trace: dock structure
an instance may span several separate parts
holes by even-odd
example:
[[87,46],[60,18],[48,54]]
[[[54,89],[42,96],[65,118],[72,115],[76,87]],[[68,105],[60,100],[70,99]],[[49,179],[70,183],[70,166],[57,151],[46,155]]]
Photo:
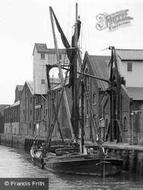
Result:
[[131,173],[136,173],[142,176],[143,174],[143,146],[141,145],[130,145],[126,143],[109,143],[105,142],[103,146],[104,146],[105,150],[109,152],[114,156],[115,155],[124,160],[123,167],[123,168],[125,171],[129,171]]

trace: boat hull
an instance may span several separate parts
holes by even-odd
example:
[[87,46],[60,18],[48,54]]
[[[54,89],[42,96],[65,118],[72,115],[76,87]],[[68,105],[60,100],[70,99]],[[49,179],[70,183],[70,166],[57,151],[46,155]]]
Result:
[[38,165],[41,169],[44,169],[45,164],[44,160],[42,156],[42,152],[40,151],[34,151],[32,148],[30,151],[31,159],[34,164],[34,165]]
[[34,165],[36,165],[42,169],[46,168],[45,167],[45,163],[43,158],[32,158],[32,163],[33,161]]
[[112,176],[118,174],[122,169],[122,160],[109,159],[105,159],[103,160],[94,158],[86,159],[81,158],[83,159],[77,158],[75,159],[65,159],[61,160],[55,159],[47,161],[45,161],[45,168],[48,170],[53,171],[51,172],[70,174],[83,175],[100,176]]
[[41,168],[44,169],[44,168],[50,171],[57,173],[73,174],[80,175],[102,176],[112,176],[117,174],[121,172],[122,171],[123,161],[124,160],[116,158],[109,156],[111,157],[105,156],[107,157],[101,157],[97,155],[93,155],[75,154],[67,154],[59,156],[53,153],[48,153],[46,157],[44,158],[40,152],[40,151],[35,152],[37,153],[33,153],[33,151],[31,151],[31,155],[33,162]]

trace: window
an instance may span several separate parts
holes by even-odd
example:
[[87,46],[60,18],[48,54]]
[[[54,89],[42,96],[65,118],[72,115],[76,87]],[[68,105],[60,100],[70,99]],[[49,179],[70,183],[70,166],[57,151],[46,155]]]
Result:
[[35,119],[39,121],[40,119],[41,121],[41,110],[40,109],[36,109],[35,113],[36,111],[36,118]]
[[93,105],[96,105],[96,94],[94,92],[93,97]]
[[48,111],[47,107],[45,110],[45,117],[47,115]]
[[124,117],[123,122],[123,126],[124,132],[128,131],[127,124],[127,119],[128,118]]
[[32,115],[32,110],[30,110],[30,115]]
[[105,127],[107,131],[108,128],[108,119],[106,119],[105,122]]
[[86,77],[86,90],[89,91],[90,87],[90,78],[88,77]]
[[85,121],[85,126],[88,127],[89,127],[89,119],[90,119],[88,114],[86,114]]
[[45,84],[45,79],[41,79],[41,84]]
[[59,59],[61,60],[62,59],[62,55],[60,53],[59,55]]
[[85,72],[86,73],[90,72],[89,71],[88,67],[86,65]]
[[26,113],[24,109],[23,111],[23,121],[27,120],[26,119]]
[[41,53],[41,59],[45,59],[45,54],[43,53]]
[[36,105],[41,104],[41,96],[40,95],[36,95],[35,98],[35,103]]
[[128,72],[132,72],[132,62],[128,62],[127,65],[127,70]]
[[32,127],[31,121],[29,124],[29,129],[33,128]]

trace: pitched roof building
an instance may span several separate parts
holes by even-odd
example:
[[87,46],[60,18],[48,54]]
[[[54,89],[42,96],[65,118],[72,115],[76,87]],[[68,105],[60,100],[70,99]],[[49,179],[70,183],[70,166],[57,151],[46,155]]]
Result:
[[136,101],[143,101],[143,88],[139,87],[127,87],[127,92],[130,98],[131,98]]
[[[105,140],[105,138],[109,138],[107,137],[110,121],[110,98],[108,93],[107,92],[109,85],[108,83],[102,80],[90,78],[90,80],[92,84],[89,85],[90,87],[89,92],[89,100],[87,100],[91,103],[90,108],[92,107],[93,113],[89,115],[91,121],[96,119],[96,127],[100,134],[102,139]],[[122,86],[121,89],[121,97],[122,101],[120,103],[120,117],[119,121],[120,125],[118,129],[115,130],[119,131],[114,133],[118,136],[114,137],[117,138],[119,141],[120,137],[122,142],[129,142],[130,136],[129,131],[130,133],[130,126],[129,128],[130,122],[130,99],[124,86]],[[90,55],[86,53],[84,58],[84,62],[85,72],[87,72],[101,79],[109,80],[109,69],[110,65],[109,64],[110,60],[110,56],[96,56]],[[104,121],[101,125],[100,121]],[[94,115],[94,119],[93,120],[92,115]],[[88,86],[88,85],[87,83],[86,86]],[[95,123],[94,126],[95,128]]]
[[[92,55],[88,55],[88,53],[85,54],[85,59],[87,59],[90,63],[90,65],[94,75],[97,77],[107,80],[109,79],[109,75],[108,66],[110,60],[110,56],[100,56]],[[101,88],[103,90],[107,89],[108,85],[109,84],[101,80],[97,80],[98,88]]]
[[34,101],[34,97],[33,82],[29,81],[26,81],[23,88],[20,101],[20,131],[19,129],[20,133],[20,134],[25,135],[30,134],[28,135],[32,135],[33,119],[33,115],[34,115],[33,111]]
[[[46,69],[46,65],[55,65],[57,64],[56,51],[55,49],[48,49],[46,44],[44,43],[35,43],[33,51],[33,75],[34,89],[34,93],[37,94],[46,94],[48,90],[48,83]],[[58,49],[59,53],[59,59],[62,65],[66,65],[69,64],[69,61],[67,57],[66,50],[64,49]],[[52,74],[55,75],[54,71]]]
[[139,60],[137,61],[143,61],[143,49],[116,49],[116,51],[122,61],[127,61],[128,60],[135,61]]
[[129,87],[138,87],[143,88],[143,82],[142,78],[143,72],[143,49],[117,49],[116,51],[118,56],[120,60],[120,62],[119,66],[122,76],[125,78],[126,82],[126,86]]

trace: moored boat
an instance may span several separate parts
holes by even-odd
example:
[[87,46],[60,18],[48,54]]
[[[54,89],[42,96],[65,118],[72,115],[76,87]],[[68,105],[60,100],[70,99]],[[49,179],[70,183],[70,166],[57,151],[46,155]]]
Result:
[[[56,18],[52,8],[50,8],[50,13],[51,17],[52,25],[53,26],[53,17],[54,17],[57,27],[61,35],[63,43],[67,50],[68,57],[70,61],[70,72],[71,76],[70,80],[72,89],[72,98],[73,102],[71,122],[72,124],[73,130],[70,131],[74,133],[74,139],[71,139],[71,143],[67,144],[63,143],[63,147],[56,148],[55,150],[51,152],[51,144],[50,144],[52,137],[52,133],[54,129],[54,125],[55,121],[51,124],[49,132],[47,139],[46,144],[44,144],[39,148],[34,145],[32,147],[30,153],[33,161],[38,164],[42,168],[44,168],[53,172],[59,173],[74,174],[83,175],[106,176],[112,176],[122,171],[123,160],[117,157],[113,157],[106,152],[105,152],[101,142],[98,136],[98,132],[96,131],[98,141],[91,146],[87,146],[84,139],[84,119],[85,121],[84,114],[84,74],[82,70],[81,75],[82,76],[77,79],[77,62],[79,53],[77,45],[77,41],[79,37],[80,29],[80,21],[76,13],[76,17],[75,31],[72,39],[72,45],[70,46]],[[81,91],[81,97],[80,101],[81,105],[81,111],[79,111],[79,94],[78,90]],[[58,120],[58,111],[59,107],[56,109],[54,106],[55,114],[55,119]],[[80,80],[80,87],[76,86]],[[53,28],[53,33],[55,36],[54,27]],[[56,44],[56,53],[58,51]],[[63,77],[60,82],[63,83]],[[57,58],[59,57],[57,53]],[[64,84],[62,86],[64,89]]]
[[95,151],[92,153],[83,154],[73,153],[66,154],[58,156],[56,154],[47,156],[44,160],[45,164],[45,168],[53,172],[60,173],[72,174],[81,175],[100,176],[112,176],[117,174],[121,172],[123,163],[122,159],[118,159],[104,154],[103,152],[101,156],[101,150],[99,150],[99,147],[96,147],[96,151]]
[[52,172],[57,173],[73,174],[80,175],[101,176],[112,176],[117,174],[121,172],[122,170],[123,160],[116,157],[113,157],[104,152],[104,150],[102,146],[97,145],[90,147],[86,147],[86,153],[82,154],[73,148],[69,147],[70,146],[67,147],[55,149],[55,152],[51,152],[43,153],[45,147],[38,149],[31,148],[31,155],[33,162],[39,166],[43,169],[45,168],[46,169]]

